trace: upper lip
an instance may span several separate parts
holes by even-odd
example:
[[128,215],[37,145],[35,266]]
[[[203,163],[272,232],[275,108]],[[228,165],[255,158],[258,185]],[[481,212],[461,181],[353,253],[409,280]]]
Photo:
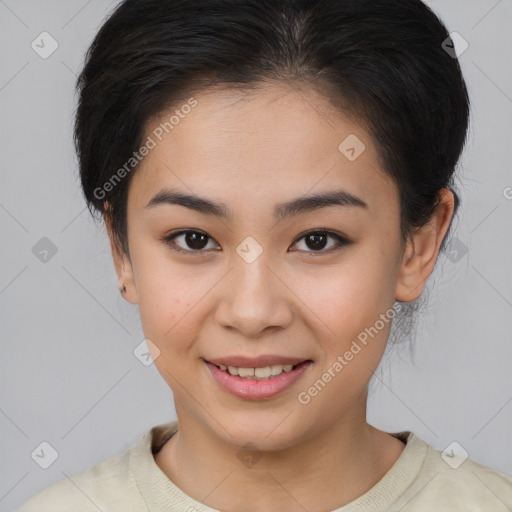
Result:
[[245,368],[256,368],[275,365],[285,365],[289,364],[294,365],[310,359],[305,358],[284,356],[278,355],[262,355],[257,357],[237,356],[228,356],[211,359],[207,359],[206,361],[218,366],[222,365]]

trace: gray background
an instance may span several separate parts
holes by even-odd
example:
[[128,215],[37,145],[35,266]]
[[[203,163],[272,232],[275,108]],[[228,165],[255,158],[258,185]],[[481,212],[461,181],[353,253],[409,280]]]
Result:
[[[143,339],[137,308],[120,297],[105,230],[90,219],[79,189],[72,137],[75,77],[86,49],[103,20],[116,3],[103,0],[0,0],[0,36],[3,51],[0,75],[1,132],[0,215],[1,237],[0,295],[2,354],[0,358],[0,512],[14,509],[42,488],[124,451],[152,426],[175,418],[171,392],[154,366],[144,366],[132,353]],[[440,450],[456,440],[476,461],[512,474],[512,341],[511,330],[512,308],[512,176],[510,158],[512,103],[512,75],[510,66],[512,9],[511,0],[438,0],[426,2],[443,18],[450,31],[458,31],[470,45],[460,58],[472,101],[472,124],[469,141],[460,164],[458,185],[463,205],[455,226],[451,256],[442,256],[429,282],[430,304],[420,316],[413,361],[405,344],[387,358],[380,377],[373,382],[369,405],[369,422],[387,431],[411,430]],[[60,46],[48,59],[42,59],[30,46],[43,30],[49,32]],[[35,463],[30,454],[45,440],[58,451],[58,459],[46,470]],[[44,262],[36,257],[41,238],[48,237],[58,250]]]

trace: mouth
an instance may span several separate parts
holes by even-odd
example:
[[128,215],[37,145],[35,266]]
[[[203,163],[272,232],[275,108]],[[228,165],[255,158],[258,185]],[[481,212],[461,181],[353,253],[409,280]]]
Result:
[[296,369],[300,364],[308,362],[306,360],[301,363],[295,364],[287,364],[283,365],[281,364],[269,365],[262,367],[237,367],[229,365],[214,365],[219,369],[227,373],[232,376],[237,376],[245,379],[262,380],[274,378],[284,373],[290,372]]
[[214,379],[224,390],[241,398],[254,400],[271,398],[285,391],[293,385],[313,363],[312,359],[291,358],[271,356],[264,356],[259,358],[252,358],[234,357],[204,361]]

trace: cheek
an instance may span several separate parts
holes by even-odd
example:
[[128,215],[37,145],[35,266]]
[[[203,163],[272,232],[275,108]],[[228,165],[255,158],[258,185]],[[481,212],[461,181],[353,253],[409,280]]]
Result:
[[[190,297],[186,283],[174,275],[172,280],[162,277],[161,273],[158,279],[153,275],[144,274],[140,280],[139,310],[145,338],[155,344],[158,350],[154,363],[159,372],[171,388],[175,388],[177,382],[183,382],[183,376],[180,370],[183,366],[183,360],[191,358],[190,350],[196,340],[199,323],[194,317],[195,309],[193,305],[199,298]],[[157,269],[153,270],[157,273]]]
[[141,275],[139,276],[137,285],[138,289],[139,307],[142,324],[144,328],[145,335],[150,338],[154,338],[158,339],[160,344],[162,338],[167,337],[170,333],[166,334],[169,330],[173,331],[178,321],[185,313],[184,297],[180,291],[180,283],[176,280],[172,283],[162,277],[154,266],[152,271],[148,269]]
[[336,343],[346,341],[357,335],[360,330],[371,325],[392,305],[394,289],[385,258],[374,251],[365,251],[361,249],[338,265],[319,270],[303,273],[300,279],[300,286],[297,293],[305,306],[318,320],[319,325],[323,326],[326,336]]
[[374,267],[373,271],[364,273],[355,273],[351,271],[332,273],[331,278],[321,282],[317,281],[316,293],[310,292],[307,303],[317,313],[325,327],[313,333],[323,353],[317,370],[309,382],[305,382],[302,388],[299,403],[304,405],[306,399],[312,417],[321,417],[327,422],[336,420],[341,411],[346,411],[354,401],[366,391],[368,384],[381,360],[385,349],[391,326],[392,316],[389,312],[394,302],[387,289],[388,285],[383,273]]
[[199,298],[194,297],[199,294],[190,277],[186,275],[165,257],[165,252],[159,249],[153,251],[145,250],[133,251],[134,271],[135,284],[137,289],[138,303],[142,325],[146,337],[153,340],[158,346],[163,345],[166,339],[177,339],[176,335],[188,313]]
[[218,274],[202,265],[183,265],[171,260],[165,250],[158,249],[148,250],[137,253],[135,269],[138,304],[145,337],[149,339],[159,347],[161,363],[176,365],[177,357],[187,357],[207,319],[209,296],[219,279]]
[[[303,301],[315,315],[308,314],[315,324],[317,343],[321,346],[323,354],[318,372],[308,386],[318,386],[315,382],[324,378],[330,382],[323,390],[315,406],[321,408],[331,401],[338,404],[340,411],[366,389],[368,383],[381,360],[385,349],[391,326],[392,315],[389,311],[394,302],[394,290],[387,259],[375,248],[358,251],[335,268],[331,267],[322,274],[317,272],[309,278],[303,279]],[[321,318],[320,322],[314,318]]]

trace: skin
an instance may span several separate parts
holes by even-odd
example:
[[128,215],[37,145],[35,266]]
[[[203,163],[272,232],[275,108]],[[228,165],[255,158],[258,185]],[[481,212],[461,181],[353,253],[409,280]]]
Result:
[[[402,442],[366,422],[367,386],[383,355],[391,326],[389,322],[306,406],[298,402],[298,393],[308,390],[364,330],[375,323],[398,300],[406,302],[418,299],[435,263],[454,211],[453,193],[443,188],[440,203],[432,219],[403,246],[400,239],[398,189],[380,166],[376,146],[369,134],[329,104],[326,98],[306,85],[269,83],[253,94],[218,87],[193,95],[199,104],[145,157],[133,177],[128,194],[128,236],[131,260],[118,249],[106,217],[120,287],[126,286],[125,299],[139,306],[144,333],[160,351],[154,362],[173,392],[180,429],[154,458],[159,467],[181,490],[212,508],[224,511],[330,511],[349,503],[373,487],[395,463],[405,447]],[[313,360],[313,364],[289,390],[269,400],[248,400],[226,393],[212,378],[203,359],[232,355],[255,355],[276,354]],[[277,221],[273,217],[273,205],[307,195],[342,188],[364,200],[369,207],[331,206]],[[233,212],[230,220],[168,204],[145,208],[150,199],[165,186],[223,203]],[[178,252],[161,240],[166,234],[186,228],[207,233],[202,255],[181,236],[173,241],[186,252]],[[323,228],[342,234],[352,242],[330,253],[329,248],[337,245],[336,239],[328,238],[323,249],[307,243],[304,234]],[[355,134],[367,147],[355,161],[349,161],[337,148],[349,134]],[[247,263],[235,250],[248,235],[254,238],[264,251],[253,263]],[[249,441],[260,459],[249,468],[237,456]],[[156,119],[148,123],[146,137],[162,120]]]

